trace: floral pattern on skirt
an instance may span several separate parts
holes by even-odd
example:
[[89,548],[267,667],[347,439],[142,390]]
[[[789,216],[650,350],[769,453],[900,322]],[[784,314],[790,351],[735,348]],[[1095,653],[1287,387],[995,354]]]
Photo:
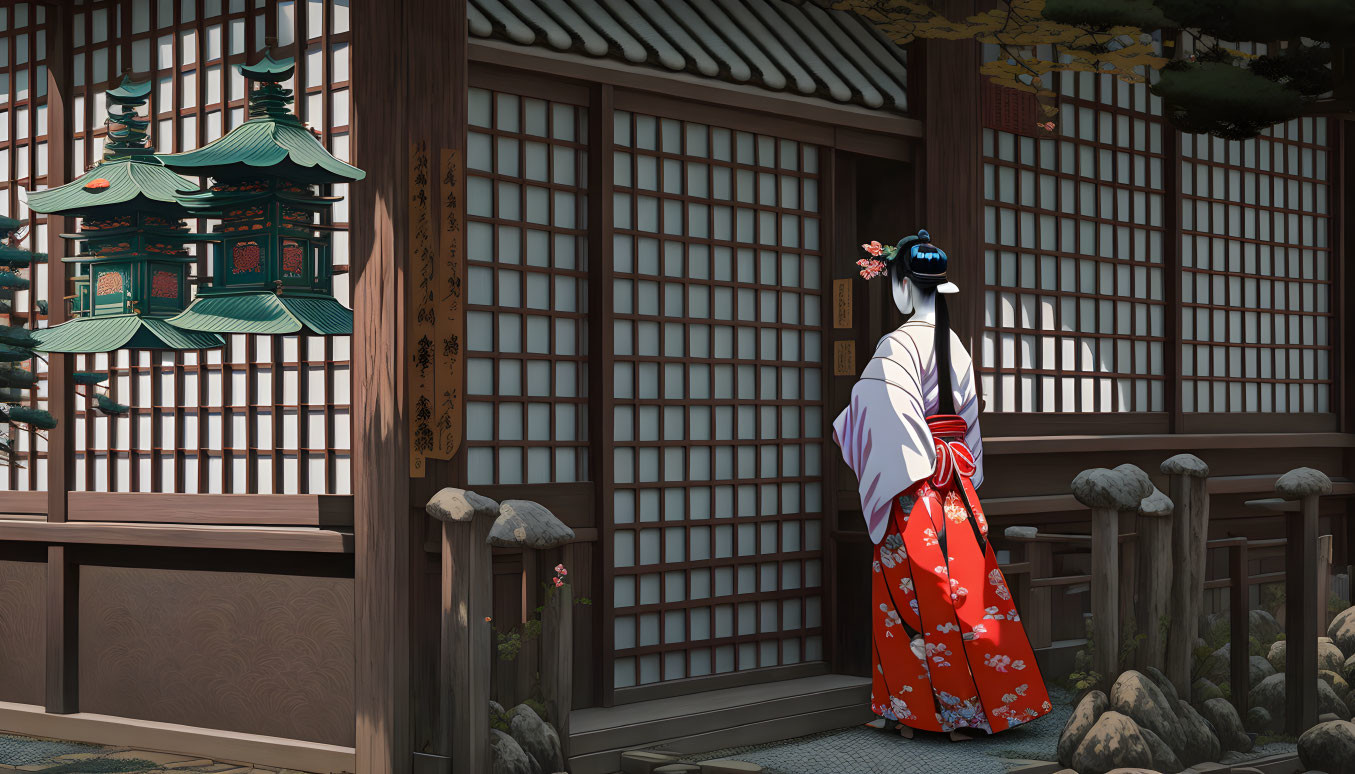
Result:
[[874,664],[872,710],[879,715],[917,729],[939,731],[974,727],[991,733],[1023,724],[1050,712],[1052,708],[1032,650],[992,547],[987,544],[987,524],[976,494],[967,477],[955,475],[939,488],[929,479],[918,482],[896,497],[887,533],[875,550],[873,566],[873,636]]

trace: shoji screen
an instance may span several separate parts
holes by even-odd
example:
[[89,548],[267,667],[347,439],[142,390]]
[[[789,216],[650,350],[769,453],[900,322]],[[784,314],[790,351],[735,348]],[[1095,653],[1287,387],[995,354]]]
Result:
[[469,484],[524,484],[587,481],[587,369],[586,180],[587,108],[473,88],[469,98],[467,205],[468,237],[468,392],[466,437]]
[[820,599],[823,425],[820,316],[822,304],[818,148],[782,139],[648,115],[615,113],[613,282],[614,518],[612,613],[614,640],[615,688],[821,659],[822,644]]
[[986,208],[985,299],[986,319],[979,367],[989,412],[1155,412],[1164,410],[1164,147],[1159,103],[1144,86],[1084,73],[1061,75],[1061,109],[1056,136],[1027,136],[990,128],[984,132],[984,180]]
[[1244,142],[1228,142],[1205,136],[1182,137],[1182,408],[1188,412],[1330,412],[1331,368],[1331,148],[1327,118],[1302,118],[1268,129],[1261,137]]
[[[205,353],[125,352],[81,358],[76,368],[110,372],[113,397],[133,408],[129,415],[111,419],[97,414],[85,401],[77,401],[75,488],[102,491],[345,493],[349,491],[349,338],[230,336],[226,348]],[[103,91],[127,68],[156,80],[150,108],[152,140],[160,152],[184,151],[208,143],[246,119],[246,85],[233,66],[256,58],[269,39],[298,62],[293,83],[300,115],[338,157],[349,161],[349,37],[347,0],[101,0],[76,4],[74,18],[73,166],[79,171],[98,159],[105,131]],[[349,262],[346,232],[334,234],[334,261],[343,270]],[[340,274],[335,281],[336,296],[348,303],[349,278]],[[335,224],[347,225],[347,200],[334,209]],[[209,276],[206,247],[199,249],[198,275]],[[346,186],[338,185],[332,193],[347,197]],[[198,221],[200,231],[212,224]]]
[[[25,191],[46,187],[48,152],[47,73],[47,10],[37,3],[18,2],[0,7],[0,213],[26,221],[26,237],[20,245],[46,251],[47,230],[45,217],[33,215],[23,203]],[[41,490],[46,488],[46,440],[37,432],[13,426],[12,436],[6,438],[14,448],[11,464],[0,467],[0,489]],[[0,310],[0,321],[7,317],[7,325],[26,325],[35,319],[39,302],[46,299],[46,265],[36,264],[20,273],[31,281],[31,290],[13,291],[9,309]],[[46,380],[28,394],[31,405],[45,408]],[[22,364],[45,373],[45,364],[40,360]]]

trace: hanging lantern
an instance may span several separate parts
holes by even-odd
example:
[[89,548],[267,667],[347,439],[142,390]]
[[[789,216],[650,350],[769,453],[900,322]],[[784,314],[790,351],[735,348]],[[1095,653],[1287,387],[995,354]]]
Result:
[[197,186],[166,168],[154,154],[146,135],[147,120],[138,116],[138,109],[147,103],[151,81],[136,82],[126,75],[119,86],[106,92],[109,105],[108,132],[102,160],[80,178],[60,187],[29,194],[29,207],[36,212],[82,218],[80,233],[60,235],[78,245],[78,255],[61,259],[77,266],[73,295],[69,297],[71,321],[33,332],[39,352],[94,353],[124,349],[203,349],[221,346],[224,340],[214,334],[179,330],[166,320],[183,311],[188,300],[189,268],[196,260],[183,249],[191,235],[183,222],[185,212],[176,197],[198,190]]
[[361,180],[366,173],[333,157],[291,110],[294,92],[279,85],[293,75],[294,62],[291,58],[275,59],[266,53],[258,63],[238,67],[242,76],[258,84],[249,97],[250,118],[224,136],[196,150],[161,157],[167,166],[183,174],[211,177],[207,190],[178,196],[181,203],[196,215],[222,221],[214,232],[195,237],[215,244],[211,284],[199,287],[195,300],[171,322],[182,329],[219,333],[351,335],[354,313],[333,297],[333,267],[329,227],[320,223],[338,197],[319,195],[316,186]]

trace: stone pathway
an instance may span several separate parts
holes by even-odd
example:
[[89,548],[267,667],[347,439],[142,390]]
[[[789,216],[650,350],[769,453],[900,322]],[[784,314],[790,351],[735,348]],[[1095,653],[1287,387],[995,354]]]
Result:
[[0,770],[15,770],[48,774],[141,774],[146,771],[161,774],[301,774],[229,762],[221,762],[203,758],[122,747],[111,747],[7,734],[0,732]]

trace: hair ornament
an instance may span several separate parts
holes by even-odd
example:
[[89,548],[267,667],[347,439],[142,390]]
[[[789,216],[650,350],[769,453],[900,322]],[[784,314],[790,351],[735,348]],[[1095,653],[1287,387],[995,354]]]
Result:
[[883,245],[878,241],[872,241],[861,245],[862,249],[872,257],[862,258],[855,263],[861,267],[860,274],[864,279],[869,280],[887,273],[888,261],[893,259],[899,249],[895,246]]

